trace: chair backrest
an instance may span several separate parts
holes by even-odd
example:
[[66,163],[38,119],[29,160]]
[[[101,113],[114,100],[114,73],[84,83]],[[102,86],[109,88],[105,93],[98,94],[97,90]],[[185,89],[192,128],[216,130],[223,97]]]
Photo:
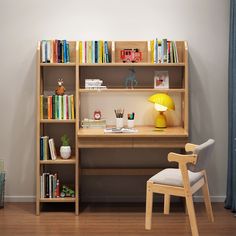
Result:
[[198,172],[205,169],[207,164],[207,162],[209,158],[213,148],[213,143],[214,145],[215,141],[216,140],[210,139],[209,140],[205,142],[200,145],[199,145],[194,149],[193,153],[197,155],[197,162],[194,166],[193,164],[189,164],[188,167],[189,170],[194,172]]

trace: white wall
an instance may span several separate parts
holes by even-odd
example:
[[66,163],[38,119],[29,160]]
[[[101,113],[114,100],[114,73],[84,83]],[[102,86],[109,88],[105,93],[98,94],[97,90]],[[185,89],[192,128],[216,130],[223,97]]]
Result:
[[135,0],[118,1],[104,0],[97,1],[85,0],[58,1],[34,0],[0,0],[0,63],[1,91],[0,108],[1,112],[0,125],[0,159],[4,159],[7,173],[7,185],[6,194],[14,199],[14,195],[17,199],[26,197],[30,198],[35,195],[35,117],[36,95],[35,91],[36,59],[36,45],[38,40],[55,38],[78,39],[84,40],[93,39],[124,40],[148,40],[157,36],[177,40],[187,40],[189,45],[190,81],[190,125],[192,142],[199,143],[210,137],[216,139],[216,144],[213,158],[208,169],[211,195],[219,198],[225,195],[226,186],[227,160],[227,76],[229,25],[229,1],[215,0],[181,0],[175,1],[151,0],[147,1]]

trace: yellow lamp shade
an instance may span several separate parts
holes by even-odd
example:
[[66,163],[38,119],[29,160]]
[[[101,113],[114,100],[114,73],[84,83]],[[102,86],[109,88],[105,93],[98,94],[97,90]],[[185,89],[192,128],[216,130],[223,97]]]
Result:
[[167,110],[175,110],[175,106],[174,102],[172,98],[166,94],[162,93],[157,93],[159,94],[155,94],[150,97],[149,97],[148,101],[154,103],[154,106],[157,111],[159,111],[159,113],[156,119],[156,121],[155,126],[158,128],[166,128],[166,118],[163,112]]
[[155,94],[150,97],[149,97],[148,101],[149,101],[155,104],[155,109],[159,111],[174,110],[175,110],[175,105],[173,100],[169,95],[162,93],[158,93],[156,94]]

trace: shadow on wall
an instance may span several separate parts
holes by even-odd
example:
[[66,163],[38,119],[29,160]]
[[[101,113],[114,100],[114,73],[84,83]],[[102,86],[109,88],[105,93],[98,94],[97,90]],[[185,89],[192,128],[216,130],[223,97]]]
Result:
[[[36,138],[36,87],[36,52],[35,48],[31,48],[34,52],[29,52],[34,57],[25,57],[25,61],[22,62],[18,69],[20,71],[18,79],[20,80],[14,94],[15,105],[14,110],[11,129],[11,139],[12,147],[9,151],[9,155],[12,160],[8,160],[9,163],[8,168],[7,195],[20,196],[34,195],[35,183],[35,165],[36,143],[35,136]],[[31,63],[29,63],[29,59],[31,59]],[[21,65],[25,65],[23,69]]]
[[[197,144],[200,144],[210,138],[216,139],[215,134],[215,128],[213,125],[212,106],[214,105],[210,103],[209,95],[209,91],[211,76],[210,72],[207,68],[207,64],[204,64],[200,56],[197,52],[192,51],[189,54],[189,86],[190,90],[189,97],[190,101],[189,102],[190,114],[189,112],[190,134],[190,141]],[[208,166],[210,166],[210,171],[207,176],[217,176],[214,174],[217,170],[216,165],[217,164],[215,159],[216,155],[216,148],[215,148],[209,161]],[[213,186],[213,182],[211,185],[212,180],[217,181],[216,177],[211,177],[209,186]],[[209,174],[210,172],[213,174]],[[217,139],[216,144],[217,146]]]

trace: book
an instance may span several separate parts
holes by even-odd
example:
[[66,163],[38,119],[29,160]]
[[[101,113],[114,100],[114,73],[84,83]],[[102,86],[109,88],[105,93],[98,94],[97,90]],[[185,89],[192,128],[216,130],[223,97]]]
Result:
[[57,156],[56,151],[54,140],[53,138],[50,138],[48,142],[49,142],[49,146],[50,154],[52,160],[56,160]]
[[104,133],[137,133],[138,131],[137,129],[125,128],[106,128],[105,130],[104,128]]

